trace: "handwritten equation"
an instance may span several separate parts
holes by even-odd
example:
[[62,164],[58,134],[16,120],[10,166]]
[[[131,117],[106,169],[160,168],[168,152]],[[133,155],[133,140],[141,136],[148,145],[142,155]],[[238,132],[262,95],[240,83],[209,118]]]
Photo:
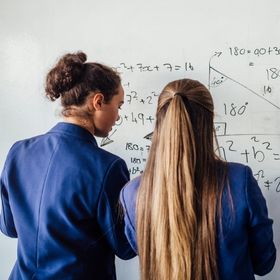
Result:
[[176,64],[168,62],[166,62],[159,64],[146,64],[142,63],[130,64],[122,62],[118,65],[114,67],[113,68],[117,71],[122,74],[128,72],[158,72],[165,71],[169,72],[176,71],[194,71],[194,67],[192,63],[193,62],[184,61],[186,62],[184,62],[180,64]]
[[233,47],[229,47],[229,49],[228,50],[231,56],[240,56],[251,55],[258,56],[273,55],[277,56],[280,55],[280,47],[276,46],[272,46],[252,48],[248,48],[244,47],[235,46]]
[[[213,97],[216,115],[214,124],[218,142],[216,151],[224,160],[239,162],[250,166],[256,179],[264,192],[271,192],[280,193],[280,131],[276,119],[280,120],[280,67],[275,67],[267,57],[274,57],[280,55],[280,47],[253,48],[230,47],[222,51],[214,51],[208,62],[208,87]],[[121,74],[125,91],[125,104],[120,112],[120,117],[110,135],[101,141],[101,146],[108,150],[118,154],[126,160],[132,178],[142,174],[146,163],[151,143],[152,132],[155,124],[155,113],[158,97],[162,89],[152,82],[164,77],[165,83],[177,78],[188,77],[192,79],[192,75],[199,75],[199,68],[192,58],[177,63],[164,61],[160,63],[135,63],[122,62],[114,67]],[[253,60],[254,58],[263,59],[258,67]],[[244,63],[236,69],[236,59]],[[173,74],[169,81],[165,79],[167,73]],[[250,76],[250,80],[243,81],[244,76]],[[252,60],[248,65],[248,55]],[[141,75],[145,75],[145,84]],[[250,73],[255,73],[257,79]]]

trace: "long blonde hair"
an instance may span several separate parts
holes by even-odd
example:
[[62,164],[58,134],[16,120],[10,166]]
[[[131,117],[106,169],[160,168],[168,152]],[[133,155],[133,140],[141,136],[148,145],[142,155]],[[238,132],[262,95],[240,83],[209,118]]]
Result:
[[170,82],[163,90],[159,98],[156,117],[156,124],[152,139],[152,143],[146,167],[142,177],[138,193],[136,214],[138,251],[140,262],[141,280],[213,280],[218,278],[216,239],[216,221],[221,209],[221,200],[226,173],[225,164],[216,155],[214,151],[214,141],[215,137],[214,126],[213,100],[207,88],[197,81],[186,79]]

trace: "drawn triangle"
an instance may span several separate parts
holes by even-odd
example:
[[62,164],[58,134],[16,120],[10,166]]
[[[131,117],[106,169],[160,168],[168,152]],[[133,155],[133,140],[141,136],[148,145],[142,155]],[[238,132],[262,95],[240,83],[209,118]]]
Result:
[[143,137],[143,138],[148,140],[152,140],[153,132],[150,133]]
[[275,104],[256,91],[249,88],[245,85],[234,79],[222,72],[210,66],[209,73],[209,85],[211,93],[213,97],[216,115],[215,121],[218,123],[224,123],[227,128],[226,135],[247,135],[267,135],[265,134],[274,135],[280,135],[279,127],[280,115],[280,104]]
[[100,146],[103,147],[110,144],[114,142],[115,141],[110,138],[114,135],[113,134],[118,130],[116,128],[111,134],[101,140]]

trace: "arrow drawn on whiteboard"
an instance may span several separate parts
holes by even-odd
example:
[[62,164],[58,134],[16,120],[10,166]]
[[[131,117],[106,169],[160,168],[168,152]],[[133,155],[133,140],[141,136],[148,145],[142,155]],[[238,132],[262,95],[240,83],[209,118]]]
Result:
[[219,56],[223,53],[221,52],[214,52],[216,53],[212,56],[214,56],[221,57]]
[[153,132],[150,133],[145,136],[143,137],[148,140],[152,140],[152,138]]
[[209,71],[208,75],[209,73],[209,77],[208,81],[209,81],[208,85],[208,89],[210,89],[210,79],[211,65],[212,60],[214,57],[218,57],[219,58],[222,54],[222,52],[217,51],[210,57],[209,62]]
[[117,130],[116,128],[111,134],[106,137],[102,139],[100,146],[102,147],[112,143],[113,142],[115,141],[113,140],[109,137],[113,137],[112,136]]

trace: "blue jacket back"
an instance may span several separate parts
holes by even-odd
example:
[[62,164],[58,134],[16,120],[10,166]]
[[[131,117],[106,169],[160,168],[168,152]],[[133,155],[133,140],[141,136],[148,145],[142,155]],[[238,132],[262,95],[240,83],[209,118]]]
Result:
[[[255,279],[254,275],[264,275],[271,271],[274,265],[276,258],[276,249],[273,240],[272,221],[268,216],[266,202],[250,168],[241,164],[235,163],[227,163],[228,175],[228,179],[222,197],[222,209],[221,224],[217,218],[217,230],[216,234],[217,240],[217,261],[220,280],[250,280]],[[136,201],[138,189],[140,185],[141,177],[137,177],[126,185],[121,194],[121,201],[125,210],[125,231],[131,245],[137,253],[136,224]]]
[[135,255],[130,246],[124,234],[123,222],[118,212],[118,203],[119,193],[124,184],[129,180],[129,174],[125,162],[118,157],[99,148],[94,137],[86,130],[76,125],[67,123],[59,123],[46,134],[15,143],[8,154],[1,177],[1,196],[2,202],[1,225],[1,231],[8,236],[18,238],[18,257],[9,279],[115,279],[114,254],[123,259],[129,259]]

